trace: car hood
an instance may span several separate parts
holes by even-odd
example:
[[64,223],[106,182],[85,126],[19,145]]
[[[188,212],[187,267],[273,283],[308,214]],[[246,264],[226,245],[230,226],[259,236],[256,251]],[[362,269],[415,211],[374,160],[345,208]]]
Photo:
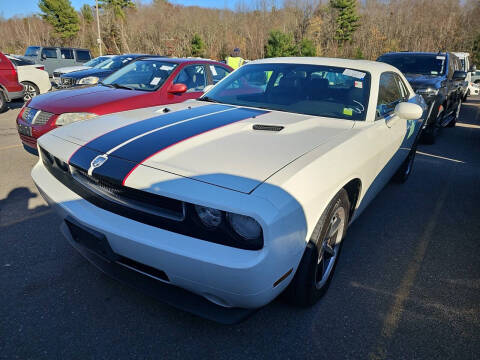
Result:
[[72,78],[79,79],[90,76],[95,76],[100,78],[101,79],[109,75],[113,72],[113,70],[109,70],[93,68],[89,68],[87,69],[73,72],[68,74],[67,78]]
[[[303,155],[353,127],[354,121],[309,116],[284,112],[195,102],[172,105],[172,111],[145,118],[145,109],[113,114],[74,124],[52,131],[52,135],[81,146],[70,158],[70,164],[113,181],[135,188],[147,188],[160,179],[162,172],[189,178],[236,191],[249,193],[273,174]],[[99,156],[108,159],[100,166],[92,165]]]
[[55,73],[60,73],[62,74],[69,73],[77,71],[90,69],[92,67],[84,66],[70,66],[68,67],[62,67],[54,70]]
[[441,76],[430,75],[414,74],[405,74],[405,76],[413,88],[416,89],[424,87],[430,87],[437,88],[443,79]]
[[99,86],[91,86],[61,90],[47,93],[34,97],[29,104],[29,107],[57,114],[68,112],[91,112],[96,113],[95,107],[100,106],[105,107],[106,104],[127,99],[131,99],[132,97],[145,95],[145,92],[132,90],[118,89],[97,85]]

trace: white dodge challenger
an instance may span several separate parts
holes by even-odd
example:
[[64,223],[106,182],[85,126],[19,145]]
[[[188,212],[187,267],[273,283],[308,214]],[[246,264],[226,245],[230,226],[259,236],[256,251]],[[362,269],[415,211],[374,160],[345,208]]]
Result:
[[38,140],[40,160],[32,170],[33,179],[46,200],[57,209],[63,220],[62,231],[73,246],[102,270],[173,305],[218,321],[235,323],[250,312],[268,303],[284,291],[290,301],[301,306],[315,304],[328,287],[348,226],[391,178],[404,183],[411,171],[426,107],[422,97],[416,95],[400,71],[389,65],[377,62],[320,58],[277,58],[253,61],[232,73],[199,99],[165,107],[148,108],[113,114],[75,123],[50,132]]

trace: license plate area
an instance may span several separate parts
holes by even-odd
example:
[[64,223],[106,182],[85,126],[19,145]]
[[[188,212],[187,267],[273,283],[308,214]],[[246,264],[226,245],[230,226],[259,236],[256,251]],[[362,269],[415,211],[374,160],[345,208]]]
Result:
[[98,255],[108,261],[112,261],[113,262],[119,259],[119,256],[113,252],[104,234],[89,228],[79,223],[69,216],[65,221],[65,222],[70,231],[72,237],[75,242],[85,247]]

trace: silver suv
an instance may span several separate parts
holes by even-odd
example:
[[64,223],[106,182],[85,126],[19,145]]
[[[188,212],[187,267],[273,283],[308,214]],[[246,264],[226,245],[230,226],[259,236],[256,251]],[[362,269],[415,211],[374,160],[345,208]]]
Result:
[[29,46],[25,53],[25,57],[26,57],[38,64],[44,65],[45,69],[49,74],[49,76],[53,76],[53,71],[58,68],[68,66],[81,65],[90,60],[91,56],[90,50],[86,49],[54,47]]

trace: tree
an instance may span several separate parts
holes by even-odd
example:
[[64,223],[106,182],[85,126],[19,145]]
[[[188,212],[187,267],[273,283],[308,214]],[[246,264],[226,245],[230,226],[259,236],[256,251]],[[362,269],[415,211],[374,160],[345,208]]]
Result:
[[52,25],[56,34],[64,41],[75,37],[79,30],[79,19],[77,13],[71,4],[69,0],[40,0],[38,6],[42,12],[41,16],[51,25]]
[[125,12],[124,10],[130,8],[135,8],[135,3],[131,0],[99,0],[99,7],[112,10],[115,16],[115,18],[124,21],[126,17]]
[[191,48],[190,52],[191,56],[196,57],[203,57],[204,55],[205,49],[205,45],[202,39],[199,35],[195,33],[191,41]]
[[88,24],[92,23],[94,18],[93,17],[92,10],[90,6],[86,4],[84,4],[81,8],[80,12],[85,22]]
[[273,57],[277,57],[294,56],[298,54],[298,50],[295,45],[293,39],[293,35],[284,33],[278,30],[274,30],[270,32],[269,37],[265,46],[265,57],[268,58]]
[[304,38],[300,43],[298,56],[316,56],[316,49],[314,44],[313,41],[307,38]]
[[347,41],[352,41],[352,36],[355,31],[358,27],[360,18],[357,14],[356,8],[357,4],[357,0],[330,0],[330,7],[338,12],[335,22],[336,22],[335,38],[341,46]]
[[[107,10],[110,14],[106,16],[111,17],[113,13],[113,20],[109,25],[107,30],[107,34],[109,34],[109,40],[113,43],[116,52],[130,52],[126,36],[125,26],[126,16],[125,10],[130,8],[133,9],[135,8],[135,3],[131,0],[99,0],[99,7]],[[120,35],[121,43],[121,51],[117,43],[117,39]],[[117,21],[120,23],[118,27]]]
[[480,69],[480,33],[479,33],[473,43],[472,52],[472,64],[474,64],[478,66]]

